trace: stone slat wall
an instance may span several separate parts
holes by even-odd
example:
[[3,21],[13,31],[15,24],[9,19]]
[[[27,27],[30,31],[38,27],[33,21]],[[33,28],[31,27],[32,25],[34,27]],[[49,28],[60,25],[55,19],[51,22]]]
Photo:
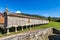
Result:
[[41,20],[35,19],[30,19],[30,23],[27,21],[29,21],[28,18],[16,17],[11,16],[7,16],[7,20],[8,18],[7,22],[8,20],[7,27],[12,27],[12,26],[16,27],[20,26],[24,26],[27,25],[25,26],[31,25],[35,25],[40,24],[49,23],[49,21],[45,20],[43,20],[39,19]]
[[45,28],[47,29],[40,30],[33,32],[20,35],[13,36],[9,37],[9,36],[4,38],[0,38],[0,40],[48,40],[48,36],[52,34],[53,28]]
[[7,23],[8,26],[6,27],[10,27],[15,26],[16,27],[21,26],[25,24],[28,24],[28,19],[26,18],[14,17],[12,17],[8,16],[8,25]]

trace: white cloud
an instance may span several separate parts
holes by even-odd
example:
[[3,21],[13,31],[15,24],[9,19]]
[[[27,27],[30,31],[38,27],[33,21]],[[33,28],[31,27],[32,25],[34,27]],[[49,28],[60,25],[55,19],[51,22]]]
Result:
[[21,13],[21,11],[17,11],[14,13]]

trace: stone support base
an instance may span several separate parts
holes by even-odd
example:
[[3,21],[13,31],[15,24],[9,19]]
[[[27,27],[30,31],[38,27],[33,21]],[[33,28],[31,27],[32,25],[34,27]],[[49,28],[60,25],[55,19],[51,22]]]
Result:
[[7,28],[6,31],[7,34],[11,34],[9,32],[9,28]]
[[22,32],[23,30],[23,25],[21,28]]
[[30,31],[31,29],[31,24],[30,26]]
[[15,27],[15,32],[17,32],[17,27]]
[[28,30],[28,26],[26,26],[27,31]]

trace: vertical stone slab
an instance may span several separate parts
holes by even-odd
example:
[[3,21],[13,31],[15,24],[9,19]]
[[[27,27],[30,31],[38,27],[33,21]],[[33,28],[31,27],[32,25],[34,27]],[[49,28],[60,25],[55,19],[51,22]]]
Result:
[[31,24],[29,28],[30,28],[31,31]]
[[21,26],[21,30],[23,31],[23,26]]
[[35,25],[35,23],[33,26],[34,29]]
[[7,34],[11,34],[9,32],[9,28],[6,29],[7,33]]
[[15,27],[15,32],[17,32],[17,27]]
[[28,26],[26,26],[27,31],[28,30]]

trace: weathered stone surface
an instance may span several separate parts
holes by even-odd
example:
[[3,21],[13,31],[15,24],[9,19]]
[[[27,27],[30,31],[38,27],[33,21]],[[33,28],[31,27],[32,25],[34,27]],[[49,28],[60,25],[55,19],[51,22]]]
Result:
[[46,28],[48,29],[39,30],[34,32],[28,33],[27,33],[24,35],[18,35],[10,37],[8,35],[8,39],[7,37],[3,38],[0,38],[0,40],[48,40],[48,36],[51,35],[53,30],[51,29],[53,28]]
[[10,28],[13,26],[16,27],[20,26],[24,26],[27,25],[25,26],[31,25],[44,24],[46,24],[50,22],[48,20],[44,20],[40,19],[41,20],[35,19],[30,18],[30,23],[29,21],[28,23],[29,19],[28,21],[29,18],[25,18],[12,16],[7,16],[7,21],[6,19],[5,25],[8,25],[5,27]]

